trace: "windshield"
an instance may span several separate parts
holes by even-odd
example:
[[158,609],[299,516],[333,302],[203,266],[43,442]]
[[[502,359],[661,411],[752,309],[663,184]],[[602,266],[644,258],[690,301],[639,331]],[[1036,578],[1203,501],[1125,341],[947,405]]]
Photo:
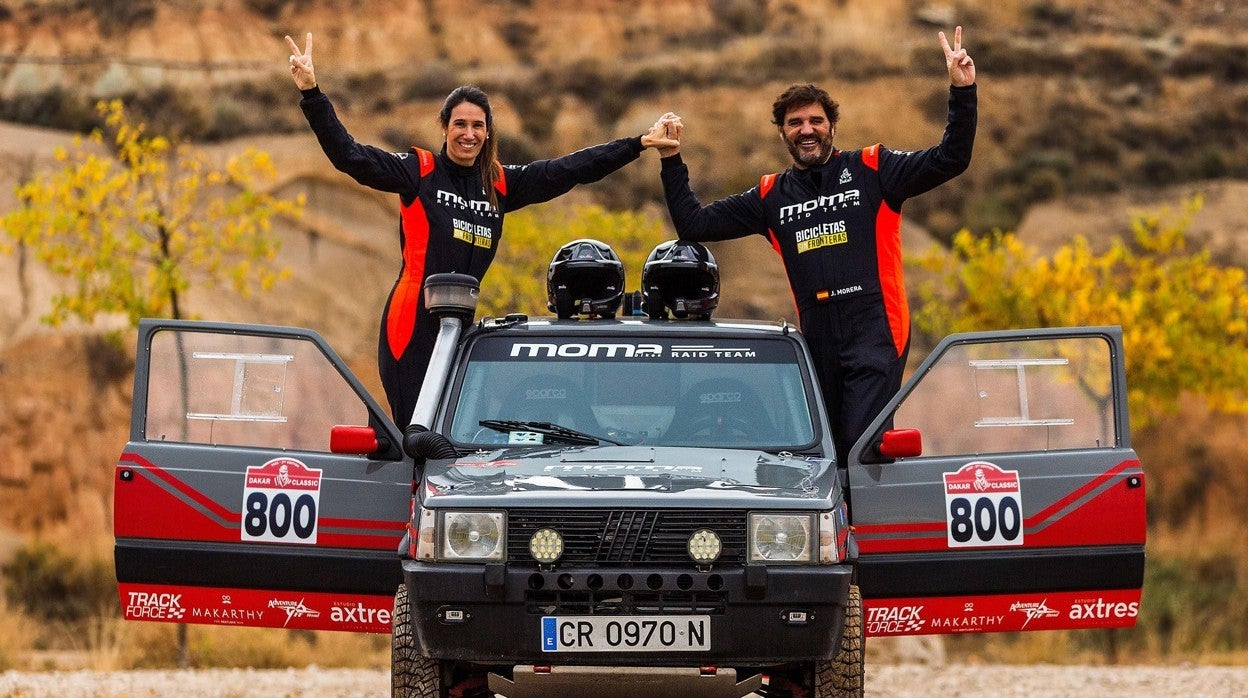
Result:
[[636,337],[588,342],[582,337],[495,337],[482,337],[473,346],[451,419],[451,439],[466,444],[547,443],[554,441],[518,430],[508,433],[480,425],[482,420],[508,420],[552,423],[608,440],[629,444],[798,450],[809,446],[815,439],[810,400],[804,386],[796,344],[783,338],[750,337],[681,339]]

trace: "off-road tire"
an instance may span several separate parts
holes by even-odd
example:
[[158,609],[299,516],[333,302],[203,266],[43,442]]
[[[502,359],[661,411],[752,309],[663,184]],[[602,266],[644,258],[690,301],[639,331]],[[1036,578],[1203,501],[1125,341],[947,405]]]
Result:
[[846,601],[844,630],[841,639],[839,649],[834,659],[817,661],[815,665],[815,683],[814,698],[852,697],[861,698],[864,694],[864,659],[865,655],[861,593],[857,585],[851,585]]
[[447,695],[441,662],[420,655],[416,647],[406,584],[400,584],[395,595],[393,613],[391,662],[393,698],[443,698]]

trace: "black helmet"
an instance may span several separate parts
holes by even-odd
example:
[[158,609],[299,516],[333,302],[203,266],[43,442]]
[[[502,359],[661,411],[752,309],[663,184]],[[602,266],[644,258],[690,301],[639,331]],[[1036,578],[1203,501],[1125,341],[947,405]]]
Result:
[[578,315],[595,315],[605,318],[614,317],[620,305],[625,285],[625,275],[622,262],[609,245],[594,239],[578,239],[563,245],[555,254],[549,266],[547,283],[548,308],[563,320]]
[[666,318],[669,309],[676,318],[708,320],[718,303],[719,270],[712,254],[702,244],[681,240],[670,240],[660,244],[653,249],[643,267],[641,279],[643,300],[646,314],[653,318]]

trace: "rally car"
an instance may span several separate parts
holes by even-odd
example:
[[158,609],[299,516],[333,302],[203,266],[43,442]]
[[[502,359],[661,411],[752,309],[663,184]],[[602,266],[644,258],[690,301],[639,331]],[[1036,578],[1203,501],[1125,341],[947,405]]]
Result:
[[951,335],[932,351],[842,463],[837,462],[810,357],[800,332],[787,324],[710,319],[719,287],[680,271],[714,266],[708,252],[664,249],[653,253],[638,294],[579,287],[603,278],[571,257],[547,280],[553,317],[510,316],[472,321],[477,288],[471,277],[430,278],[425,297],[443,325],[414,415],[398,426],[325,342],[310,329],[146,319],[139,328],[131,432],[115,476],[115,556],[122,610],[126,619],[391,633],[394,694],[410,696],[483,695],[862,695],[864,637],[1132,626],[1139,612],[1145,544],[1145,476],[1129,441],[1121,330],[1111,326]]

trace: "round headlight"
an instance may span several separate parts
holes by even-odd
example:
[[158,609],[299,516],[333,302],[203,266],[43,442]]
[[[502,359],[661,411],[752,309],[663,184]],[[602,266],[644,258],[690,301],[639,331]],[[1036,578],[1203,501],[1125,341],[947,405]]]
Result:
[[811,518],[807,515],[781,515],[754,515],[751,520],[752,534],[752,559],[763,562],[805,562],[809,560]]
[[563,550],[563,540],[558,532],[549,528],[541,528],[530,537],[529,544],[529,550],[534,559],[541,563],[553,563],[561,557]]
[[501,559],[504,535],[502,515],[498,514],[467,512],[448,512],[446,516],[443,553],[446,559]]
[[690,556],[695,562],[702,563],[714,562],[720,555],[722,551],[722,544],[718,534],[708,529],[700,529],[691,536],[688,542],[688,551]]

